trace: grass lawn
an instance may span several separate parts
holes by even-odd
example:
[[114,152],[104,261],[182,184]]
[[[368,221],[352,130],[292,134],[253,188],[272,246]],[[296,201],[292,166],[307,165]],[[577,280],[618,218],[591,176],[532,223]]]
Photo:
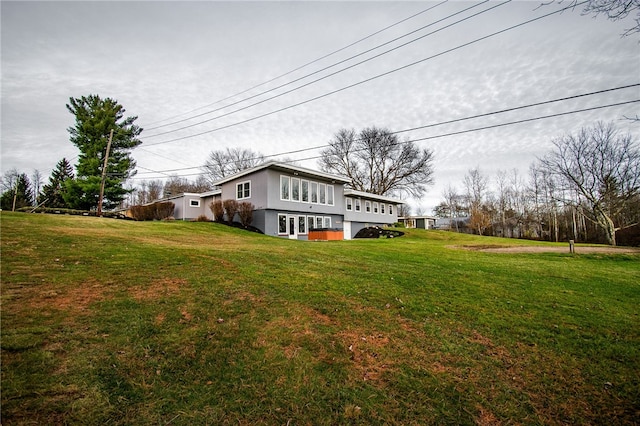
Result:
[[2,424],[314,425],[371,424],[433,425],[498,424],[639,424],[640,409],[640,254],[498,253],[456,249],[451,246],[541,244],[432,231],[409,230],[404,237],[394,239],[317,242],[292,241],[248,233],[212,223],[162,222],[133,222],[110,219],[1,212],[1,286]]

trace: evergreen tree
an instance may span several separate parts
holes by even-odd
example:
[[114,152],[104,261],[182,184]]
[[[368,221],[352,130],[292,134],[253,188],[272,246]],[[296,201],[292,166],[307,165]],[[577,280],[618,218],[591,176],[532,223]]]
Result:
[[71,142],[81,151],[76,165],[77,177],[65,181],[64,200],[69,207],[89,210],[97,206],[99,196],[102,172],[110,130],[114,131],[108,161],[103,204],[105,208],[112,208],[122,201],[129,192],[123,185],[126,180],[134,175],[135,163],[129,152],[142,142],[137,138],[143,129],[134,124],[137,116],[124,117],[125,109],[116,101],[109,98],[102,99],[97,95],[91,95],[87,97],[71,98],[67,108],[76,118],[75,126],[68,129]]
[[0,205],[3,210],[12,210],[14,206],[14,196],[15,194],[15,209],[18,209],[22,207],[32,206],[33,204],[31,184],[28,177],[24,172],[18,175],[14,185],[3,193],[0,198]]
[[42,192],[38,199],[38,203],[44,203],[44,206],[55,208],[67,208],[63,195],[65,191],[65,182],[70,179],[74,179],[73,167],[66,158],[64,158],[58,162],[49,179],[49,183],[42,187]]

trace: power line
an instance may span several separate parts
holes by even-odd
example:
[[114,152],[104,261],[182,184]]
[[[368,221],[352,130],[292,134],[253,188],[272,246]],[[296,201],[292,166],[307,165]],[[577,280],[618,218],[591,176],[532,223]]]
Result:
[[[183,122],[219,111],[261,96],[292,84],[327,70],[361,56],[413,34],[481,5],[490,0],[485,0],[466,8],[412,31],[369,49],[320,69],[288,82],[245,98],[213,110],[204,112],[200,114],[162,125],[146,129],[153,130]],[[308,86],[377,58],[434,34],[456,24],[492,9],[492,8],[476,14],[435,31],[395,47],[372,57],[310,82],[275,96],[219,116],[203,121],[179,128],[151,135],[145,137],[150,138],[160,136],[189,128],[230,115],[274,99]]]
[[[640,99],[635,99],[611,104],[592,107],[552,114],[526,119],[518,120],[492,125],[459,131],[409,140],[397,142],[395,145],[401,145],[410,143],[419,142],[470,133],[513,125],[536,121],[579,113],[591,111],[606,108],[636,103],[640,102]],[[293,161],[304,161],[322,158],[321,155],[292,160]]]
[[[591,111],[634,103],[640,102],[640,99],[626,101],[586,108],[545,115],[536,117],[518,120],[497,124],[479,127],[420,138],[398,142],[397,145],[419,142],[447,137],[508,126],[547,119],[574,114]],[[321,158],[322,155],[301,158],[291,161],[304,161]],[[321,146],[293,151],[291,152],[297,152],[308,151],[322,148],[329,145],[326,144]],[[192,167],[186,169],[177,169],[164,171],[176,171],[200,168],[204,166]],[[201,175],[201,173],[182,174],[181,177]],[[276,154],[267,157],[279,156],[284,154]],[[439,124],[433,124],[425,127],[431,127]],[[405,132],[414,129],[408,129],[401,132]],[[452,121],[462,121],[462,119]],[[468,119],[474,118],[470,116]],[[443,124],[449,123],[445,121]]]
[[[248,92],[252,90],[272,82],[302,69],[306,67],[336,54],[341,52],[381,33],[398,25],[427,12],[449,1],[445,0],[437,4],[426,9],[420,11],[410,16],[381,29],[343,47],[322,56],[316,59],[299,66],[289,71],[237,93],[211,103],[180,114],[157,121],[149,124],[151,125],[176,118],[212,106]],[[151,130],[176,123],[170,123],[165,125],[149,128],[146,130]]]
[[[442,122],[438,122],[397,131],[392,132],[389,134],[396,134],[405,133],[410,131],[421,130],[449,124],[457,123],[474,119],[535,107],[590,96],[601,94],[609,92],[631,88],[640,86],[640,83],[636,83],[595,91],[569,96],[512,107],[499,110],[450,120]],[[322,144],[322,145],[294,150],[263,156],[265,158],[270,158],[289,155],[309,151],[320,149],[329,146],[329,144]],[[165,171],[180,171],[201,168],[205,165],[200,166],[172,169]],[[252,158],[249,160],[254,160],[257,158]],[[361,139],[355,139],[356,142]]]
[[[513,0],[506,0],[506,1],[474,14],[407,42],[366,59],[326,75],[273,96],[235,110],[195,123],[175,129],[148,136],[146,138],[151,138],[172,133],[190,128],[228,116],[264,103],[291,93],[312,85],[318,82],[334,76],[399,49],[417,41],[463,22],[496,8],[505,5]],[[485,3],[490,0],[485,0],[484,2],[477,4],[435,22],[440,22],[451,17],[477,6]],[[355,55],[353,57],[318,71],[319,72],[323,71],[343,62],[347,61],[361,55]],[[294,82],[315,74],[313,73],[294,81]],[[380,45],[364,53],[370,52],[370,51],[384,45]],[[277,87],[280,88],[286,86],[286,84]],[[431,24],[424,27],[425,28],[433,24]],[[227,107],[217,109],[220,110]]]
[[349,85],[297,103],[256,116],[240,121],[206,131],[164,141],[152,143],[148,143],[147,146],[154,146],[192,138],[204,135],[250,122],[281,112],[324,98],[343,91],[374,80],[411,67],[443,55],[463,48],[506,32],[562,12],[579,5],[586,3],[584,0],[583,2],[554,11],[495,32],[449,49],[443,51],[433,55],[383,73]]

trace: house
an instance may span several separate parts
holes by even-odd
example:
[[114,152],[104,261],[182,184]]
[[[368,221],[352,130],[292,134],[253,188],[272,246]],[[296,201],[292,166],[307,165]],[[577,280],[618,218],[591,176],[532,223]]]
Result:
[[398,221],[403,222],[406,228],[425,229],[434,229],[435,227],[437,218],[432,216],[409,216],[405,217],[400,217]]
[[397,222],[398,206],[403,203],[399,199],[346,189],[345,185],[351,182],[349,178],[309,169],[295,165],[271,161],[222,179],[215,183],[216,190],[200,194],[187,193],[167,198],[161,201],[172,201],[175,205],[174,218],[185,220],[191,220],[203,215],[213,220],[213,215],[209,206],[214,199],[234,199],[240,202],[251,202],[254,208],[252,225],[268,235],[294,239],[327,239],[318,236],[317,230],[331,230],[342,239],[352,239],[360,229],[370,226],[385,226]]

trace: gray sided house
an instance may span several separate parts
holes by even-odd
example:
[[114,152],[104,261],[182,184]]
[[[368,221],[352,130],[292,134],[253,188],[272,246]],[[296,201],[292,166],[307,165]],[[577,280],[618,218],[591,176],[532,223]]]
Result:
[[361,230],[368,227],[377,226],[381,227],[390,225],[398,221],[398,206],[403,202],[397,199],[349,189],[345,189],[344,229],[345,239],[351,239]]
[[434,229],[435,227],[437,218],[433,216],[407,216],[409,217],[403,217],[399,218],[400,222],[404,223],[406,228],[425,229]]
[[360,229],[369,226],[383,226],[397,222],[398,205],[403,201],[393,198],[345,189],[345,185],[351,181],[345,177],[321,172],[289,164],[271,161],[222,179],[215,183],[217,190],[201,194],[185,194],[168,199],[176,204],[174,217],[178,219],[191,220],[203,214],[213,220],[209,204],[215,199],[234,199],[240,202],[250,202],[254,207],[252,226],[257,228],[267,235],[293,239],[308,239],[310,230],[342,230],[344,239],[352,239]]

